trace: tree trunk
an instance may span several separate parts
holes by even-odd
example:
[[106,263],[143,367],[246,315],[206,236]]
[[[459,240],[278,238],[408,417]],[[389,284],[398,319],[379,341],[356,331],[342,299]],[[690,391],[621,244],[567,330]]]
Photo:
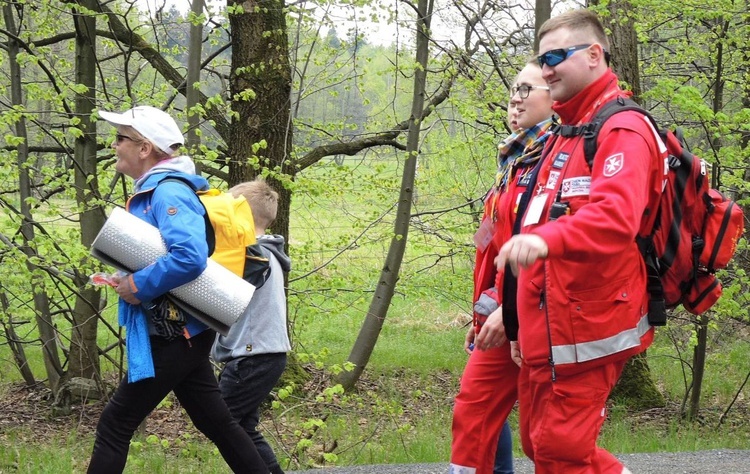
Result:
[[[690,401],[687,414],[688,420],[695,420],[698,416],[700,409],[700,400],[702,392],[702,383],[705,371],[709,322],[709,316],[704,314],[697,317],[695,325],[697,336],[697,342],[693,352],[693,381],[691,385]],[[723,41],[716,44],[715,73],[712,92],[713,100],[712,107],[715,115],[723,109],[724,62]],[[720,18],[716,23],[717,37],[725,38],[729,25],[728,21],[722,22]],[[718,152],[723,146],[721,135],[715,134],[711,138],[712,148]],[[712,178],[711,187],[718,188],[718,166],[713,164],[711,174]]]
[[[198,104],[199,97],[197,87],[200,80],[202,45],[203,23],[199,21],[190,24],[190,32],[188,56],[188,65],[186,81],[186,91],[187,117],[188,127],[186,144],[192,155],[200,143],[200,136],[198,133],[198,129],[200,122],[200,115],[191,109]],[[201,16],[203,12],[204,0],[192,0],[191,12],[197,17]],[[201,175],[201,166],[199,162],[196,162],[196,172]]]
[[[750,109],[750,68],[745,68],[744,79],[741,83],[743,93],[742,96],[742,105],[744,109]],[[741,135],[740,141],[742,149],[745,150],[750,144],[750,130],[744,128],[740,131]],[[743,62],[746,64],[750,63],[750,49],[746,48],[743,51]],[[750,28],[750,14],[746,14],[744,17],[744,24],[745,28]],[[750,180],[750,168],[745,171],[744,177],[745,181]]]
[[[76,83],[87,87],[85,91],[76,95],[75,105],[76,113],[80,120],[78,127],[82,133],[76,138],[74,155],[75,167],[76,202],[80,210],[80,220],[81,243],[84,248],[89,248],[104,223],[104,211],[98,203],[100,198],[97,175],[96,138],[96,128],[90,117],[95,108],[96,88],[96,18],[85,11],[94,9],[97,0],[79,0],[78,4],[84,8],[74,17],[76,36],[76,56],[75,67]],[[78,274],[75,279],[76,285],[80,290],[74,306],[68,376],[73,377],[94,378],[98,377],[100,370],[97,341],[98,318],[101,294],[100,290],[87,285],[88,275]],[[87,268],[86,263],[82,262],[81,268]]]
[[337,379],[347,391],[353,388],[364,370],[373,351],[386,317],[395,289],[407,241],[419,148],[421,117],[425,101],[426,76],[429,48],[429,35],[433,0],[419,0],[417,8],[416,59],[412,105],[407,141],[407,154],[403,172],[393,238],[372,300],[363,324],[347,361],[354,365],[352,370],[342,372]]
[[652,408],[663,407],[666,403],[663,395],[658,389],[652,379],[648,361],[645,353],[641,353],[633,357],[628,361],[618,382],[609,397],[634,410],[644,410]]
[[700,408],[700,399],[702,391],[702,383],[705,371],[706,353],[709,317],[705,315],[698,316],[695,324],[697,333],[697,342],[693,352],[693,379],[690,388],[690,400],[686,417],[689,420],[695,420],[699,414]]
[[635,102],[641,103],[640,95],[642,94],[639,67],[638,43],[633,16],[634,10],[627,0],[620,0],[609,3],[610,16],[604,20],[605,26],[610,29],[610,41],[611,67],[616,73],[621,81],[625,81],[633,93]]
[[535,5],[535,21],[534,36],[533,51],[538,53],[539,44],[539,40],[538,33],[541,25],[551,17],[551,0],[536,0]]
[[[744,109],[750,109],[750,68],[746,68],[744,74],[744,80],[741,81],[742,92],[742,105]],[[740,140],[741,148],[745,153],[750,143],[750,130],[745,129],[741,130]],[[746,48],[743,54],[743,60],[745,64],[750,63],[750,49]],[[746,166],[744,172],[744,181],[750,181],[750,166]],[[750,29],[750,14],[744,15],[744,26]],[[744,237],[747,239],[750,232],[750,226],[745,226]],[[744,205],[743,208],[745,215],[750,215],[750,206]],[[735,258],[735,264],[739,265],[742,260]],[[747,273],[750,269],[745,268]],[[740,196],[735,199],[738,201]]]
[[230,95],[232,99],[232,125],[226,138],[229,160],[229,186],[252,179],[263,171],[268,173],[267,180],[280,194],[278,216],[273,226],[274,231],[289,240],[289,214],[291,195],[284,183],[294,179],[297,170],[291,162],[292,130],[290,118],[291,72],[284,3],[278,0],[259,0],[253,4],[254,10],[247,10],[249,3],[238,0],[227,0],[227,8],[246,7],[244,13],[233,13],[228,16],[232,33],[232,59],[230,81]]
[[5,292],[0,292],[0,307],[2,310],[2,314],[6,316],[7,320],[2,318],[2,327],[6,337],[7,342],[17,366],[27,386],[31,387],[37,383],[29,365],[28,359],[26,356],[23,344],[16,334],[14,326],[14,319],[12,315],[8,310],[9,306]]
[[[32,275],[31,287],[34,292],[34,307],[39,334],[43,349],[43,357],[49,385],[53,392],[57,392],[62,371],[48,297],[44,291],[44,280],[33,272],[38,268],[29,261],[36,255],[33,244],[35,236],[30,206],[28,201],[31,196],[31,179],[28,170],[34,166],[28,166],[31,160],[28,150],[28,139],[25,120],[24,116],[20,116],[15,124],[15,135],[24,139],[18,144],[17,161],[19,172],[19,184],[20,206],[23,221],[21,225],[21,231],[24,244],[22,249],[27,257],[26,265]],[[8,42],[9,63],[11,87],[11,101],[14,106],[23,107],[23,98],[21,80],[21,69],[17,60],[20,45],[11,37]],[[17,31],[14,15],[14,7],[10,4],[4,4],[3,11],[6,29],[17,36]]]

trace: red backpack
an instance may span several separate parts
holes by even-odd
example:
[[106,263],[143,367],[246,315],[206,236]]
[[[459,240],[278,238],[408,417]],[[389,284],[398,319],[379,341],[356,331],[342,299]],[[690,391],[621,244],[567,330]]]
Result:
[[619,97],[604,105],[589,123],[576,126],[562,126],[553,132],[567,137],[584,135],[584,155],[591,168],[596,151],[598,133],[606,120],[616,113],[633,110],[645,115],[659,132],[667,148],[669,168],[665,185],[650,234],[637,236],[637,241],[648,270],[649,320],[651,325],[660,326],[666,324],[666,309],[671,309],[681,304],[689,313],[701,314],[715,304],[723,291],[715,271],[726,267],[736,251],[738,241],[744,231],[744,216],[741,207],[715,189],[711,189],[707,163],[687,150],[680,135],[659,127],[652,116],[631,99]]

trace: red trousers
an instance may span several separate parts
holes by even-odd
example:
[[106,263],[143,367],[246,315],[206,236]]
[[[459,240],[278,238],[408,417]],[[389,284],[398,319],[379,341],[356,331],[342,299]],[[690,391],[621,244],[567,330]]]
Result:
[[517,379],[520,368],[510,359],[510,345],[506,342],[503,346],[485,351],[476,350],[470,355],[461,380],[459,393],[455,399],[452,428],[451,464],[452,472],[470,472],[475,469],[476,474],[492,474],[499,434],[517,399]]
[[551,381],[551,371],[549,365],[531,367],[524,364],[520,372],[518,385],[520,434],[524,452],[535,464],[535,474],[621,474],[624,466],[609,452],[597,446],[596,441],[605,419],[607,399],[621,373],[626,361],[618,361],[572,375],[557,374],[556,382]]

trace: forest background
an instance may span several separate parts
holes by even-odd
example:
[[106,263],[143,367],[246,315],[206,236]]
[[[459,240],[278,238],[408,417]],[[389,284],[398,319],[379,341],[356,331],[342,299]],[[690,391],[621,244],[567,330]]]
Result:
[[[465,359],[461,346],[471,312],[472,237],[481,215],[481,198],[494,180],[496,146],[507,134],[505,108],[514,74],[534,50],[534,31],[549,14],[586,6],[598,10],[612,36],[613,67],[642,104],[665,124],[682,127],[691,149],[711,163],[713,184],[745,206],[748,202],[748,139],[750,135],[750,16],[746,1],[717,2],[646,0],[599,2],[402,0],[193,2],[186,8],[121,0],[0,2],[3,12],[0,93],[0,122],[3,132],[0,166],[0,388],[8,408],[23,398],[65,430],[74,419],[79,429],[102,402],[123,370],[124,356],[114,294],[88,285],[88,276],[102,267],[87,251],[112,207],[124,204],[131,184],[114,172],[113,128],[95,120],[98,108],[119,111],[145,103],[165,108],[185,125],[188,152],[215,187],[223,188],[262,175],[282,192],[280,216],[272,231],[286,236],[294,266],[288,280],[289,324],[293,342],[292,365],[269,406],[269,432],[288,465],[447,460],[451,403]],[[708,314],[695,318],[678,309],[647,355],[634,361],[613,397],[612,446],[619,451],[700,448],[709,435],[719,447],[749,447],[745,385],[749,376],[747,249],[744,238],[732,267],[721,273],[725,296]],[[70,454],[50,456],[6,409],[0,416],[0,461],[22,467],[26,457],[63,458],[63,473],[85,461],[89,438],[71,440]],[[157,449],[153,457],[217,457],[207,448],[197,450],[181,431],[145,437]],[[619,434],[652,417],[660,420],[645,444]]]

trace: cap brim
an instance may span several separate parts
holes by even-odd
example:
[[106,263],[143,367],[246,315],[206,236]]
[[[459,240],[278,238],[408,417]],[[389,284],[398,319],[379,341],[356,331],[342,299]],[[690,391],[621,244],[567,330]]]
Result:
[[100,118],[112,124],[117,125],[132,125],[132,118],[129,114],[125,113],[117,113],[99,110],[97,113]]

